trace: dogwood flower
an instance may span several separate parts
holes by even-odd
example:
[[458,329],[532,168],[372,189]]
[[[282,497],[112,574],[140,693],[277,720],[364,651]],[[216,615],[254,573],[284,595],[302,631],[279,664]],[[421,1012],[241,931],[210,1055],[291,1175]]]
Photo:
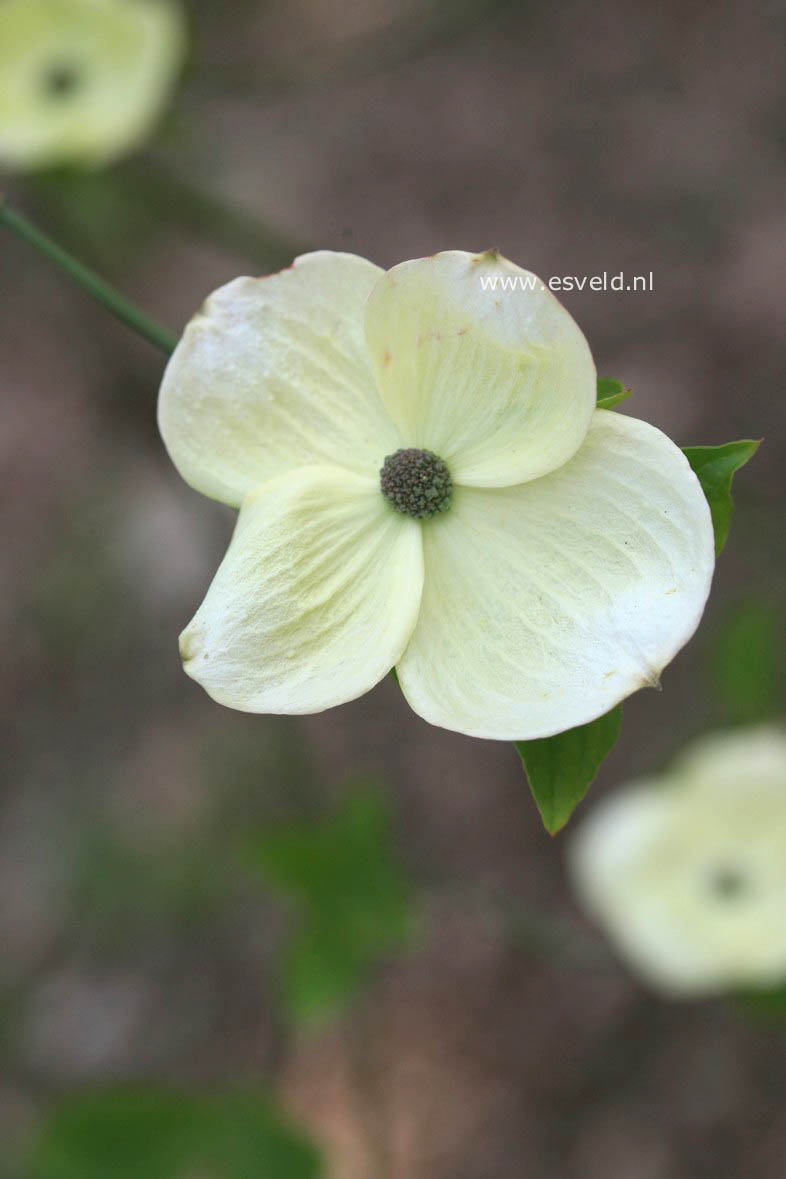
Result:
[[[452,251],[382,270],[359,256],[328,252],[308,253],[282,272],[262,279],[240,278],[216,291],[187,328],[166,369],[159,400],[159,427],[174,464],[190,485],[241,510],[234,537],[202,605],[180,640],[186,670],[220,703],[251,712],[313,713],[362,695],[395,667],[402,692],[416,713],[434,724],[476,736],[520,739],[546,736],[593,719],[657,677],[697,627],[708,592],[714,564],[712,522],[701,488],[680,450],[655,427],[596,406],[596,371],[587,343],[573,319],[539,281],[492,251],[478,255]],[[533,280],[533,289],[488,290],[480,280],[493,276]]]
[[105,164],[136,146],[148,133],[170,93],[185,50],[184,17],[178,0],[0,0],[0,164],[19,169],[71,163],[90,165]]
[[590,913],[603,926],[631,967],[660,990],[680,997],[729,989],[777,986],[786,980],[786,733],[768,728],[710,735],[694,746],[664,776],[630,786],[599,806],[579,828],[569,845],[569,862],[578,895]]

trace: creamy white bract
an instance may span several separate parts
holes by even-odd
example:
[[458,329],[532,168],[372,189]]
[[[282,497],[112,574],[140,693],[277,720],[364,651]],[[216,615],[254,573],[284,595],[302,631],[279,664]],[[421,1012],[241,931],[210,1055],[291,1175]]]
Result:
[[786,732],[764,728],[709,736],[689,749],[665,776],[624,788],[598,807],[578,829],[569,846],[569,861],[578,895],[637,973],[668,994],[689,996],[738,988],[773,987],[786,981]]
[[[186,669],[217,701],[242,710],[277,713],[315,712],[358,697],[395,666],[402,691],[415,712],[434,724],[484,738],[521,739],[545,736],[590,721],[636,690],[652,683],[695,630],[704,608],[714,565],[712,520],[700,486],[681,451],[660,431],[639,420],[596,408],[596,369],[581,330],[548,289],[486,290],[480,278],[528,275],[493,251],[478,256],[455,250],[382,270],[358,256],[323,251],[305,255],[279,275],[235,280],[213,294],[187,328],[166,370],[159,401],[159,427],[174,463],[187,482],[207,495],[241,509],[237,529],[206,598],[180,640]],[[380,492],[380,472],[385,457],[403,448],[427,449],[448,465],[453,485],[449,511],[422,521],[398,513]]]
[[94,166],[107,163],[130,150],[146,137],[169,96],[184,55],[185,42],[184,17],[178,0],[0,0],[0,165],[23,169],[74,163]]

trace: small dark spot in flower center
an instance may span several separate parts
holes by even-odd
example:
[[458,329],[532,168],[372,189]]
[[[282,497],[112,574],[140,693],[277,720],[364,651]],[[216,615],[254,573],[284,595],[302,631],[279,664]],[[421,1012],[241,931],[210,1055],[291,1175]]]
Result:
[[59,101],[71,97],[83,86],[83,72],[76,66],[67,62],[59,62],[51,65],[44,71],[41,81],[42,90],[47,98]]
[[710,887],[717,899],[725,901],[737,899],[749,891],[750,883],[743,872],[733,866],[721,866],[713,871],[710,877]]
[[386,457],[380,472],[380,484],[383,495],[399,513],[418,519],[426,519],[449,509],[452,493],[452,480],[446,464],[435,454],[430,451],[406,447]]

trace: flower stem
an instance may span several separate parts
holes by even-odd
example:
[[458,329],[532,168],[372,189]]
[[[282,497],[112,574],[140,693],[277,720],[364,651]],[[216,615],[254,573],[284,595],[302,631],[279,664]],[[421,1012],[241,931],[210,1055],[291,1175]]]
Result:
[[123,323],[167,355],[173,352],[178,339],[165,328],[155,322],[115,289],[40,230],[27,218],[7,205],[0,194],[0,222],[37,250]]

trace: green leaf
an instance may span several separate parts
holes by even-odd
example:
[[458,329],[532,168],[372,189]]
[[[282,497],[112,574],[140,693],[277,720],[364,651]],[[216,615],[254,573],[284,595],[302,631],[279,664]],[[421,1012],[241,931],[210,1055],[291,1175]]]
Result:
[[288,1125],[261,1094],[233,1094],[215,1099],[181,1092],[154,1090],[117,1090],[74,1098],[63,1104],[46,1118],[33,1142],[25,1174],[32,1179],[181,1179],[186,1175],[208,1174],[214,1179],[318,1179],[322,1169],[316,1151]]
[[597,397],[596,408],[605,409],[611,409],[632,395],[632,390],[616,379],[608,378],[597,378]]
[[715,537],[716,557],[723,550],[729,531],[732,507],[731,484],[735,472],[752,458],[760,444],[760,440],[740,440],[717,446],[706,446],[684,447],[683,451],[701,484],[710,507]]
[[284,989],[293,1017],[320,1021],[341,1006],[361,984],[376,959],[407,941],[413,927],[410,889],[391,852],[390,823],[383,797],[375,791],[364,789],[350,793],[334,817],[317,823],[299,824],[268,835],[251,849],[254,862],[268,881],[290,895],[298,911],[298,926],[284,963]]
[[623,707],[618,705],[608,713],[587,724],[547,738],[515,742],[534,797],[546,829],[553,835],[564,826],[592,783],[602,762],[609,753],[618,739]]

